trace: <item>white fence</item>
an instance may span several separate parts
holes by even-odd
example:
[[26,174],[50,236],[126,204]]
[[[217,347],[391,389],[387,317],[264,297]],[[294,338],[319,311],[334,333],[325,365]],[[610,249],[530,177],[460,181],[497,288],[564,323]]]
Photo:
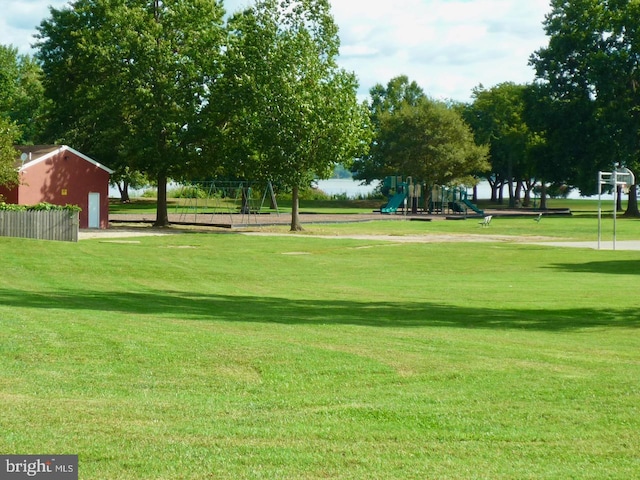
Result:
[[0,236],[15,237],[49,240],[66,241],[77,242],[79,229],[79,213],[65,210],[51,210],[47,211],[0,211]]

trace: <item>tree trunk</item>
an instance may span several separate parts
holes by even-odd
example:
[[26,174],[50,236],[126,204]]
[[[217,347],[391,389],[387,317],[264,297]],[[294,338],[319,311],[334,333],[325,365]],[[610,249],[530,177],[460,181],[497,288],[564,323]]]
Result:
[[522,206],[521,202],[523,186],[521,181],[517,181],[515,190],[514,205],[514,206],[518,207]]
[[541,210],[546,210],[547,208],[547,189],[545,181],[542,181],[541,184],[540,203],[539,208]]
[[640,217],[640,212],[638,206],[637,190],[636,185],[632,185],[629,189],[627,210],[624,214],[625,217],[633,217],[635,218]]
[[156,227],[165,227],[169,226],[168,214],[167,201],[167,177],[163,174],[159,174],[157,180],[158,185],[157,188],[157,207],[156,220],[153,226]]
[[508,196],[509,200],[508,204],[509,208],[514,208],[516,205],[516,199],[513,179],[510,177],[507,184],[508,186]]
[[491,196],[490,200],[493,204],[497,202],[497,181],[492,181],[488,179],[491,191]]
[[619,212],[623,211],[622,204],[622,196],[623,192],[622,185],[616,185],[617,192],[616,199],[616,211]]
[[531,205],[531,192],[533,188],[534,184],[529,182],[525,185],[524,191],[524,195],[523,206],[526,207],[530,207]]
[[292,192],[292,209],[291,226],[290,231],[302,231],[303,229],[300,223],[299,214],[299,189],[298,185],[294,185]]
[[122,180],[122,186],[119,182],[116,184],[120,193],[121,203],[129,203],[130,201],[129,190],[129,182],[125,180]]

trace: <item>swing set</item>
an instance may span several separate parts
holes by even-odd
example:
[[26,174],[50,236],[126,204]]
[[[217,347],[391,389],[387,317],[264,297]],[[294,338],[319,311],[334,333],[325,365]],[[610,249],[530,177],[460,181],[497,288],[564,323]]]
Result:
[[[265,213],[279,213],[275,194],[271,182],[264,184],[247,181],[215,181],[189,182],[182,185],[183,189],[190,193],[183,201],[176,205],[175,213],[180,215],[179,219],[184,222],[191,221],[198,223],[215,223],[215,217],[220,215],[229,216],[231,224],[243,224],[258,223],[258,215],[262,214],[264,210],[269,210]],[[269,208],[265,209],[265,203],[269,195]]]

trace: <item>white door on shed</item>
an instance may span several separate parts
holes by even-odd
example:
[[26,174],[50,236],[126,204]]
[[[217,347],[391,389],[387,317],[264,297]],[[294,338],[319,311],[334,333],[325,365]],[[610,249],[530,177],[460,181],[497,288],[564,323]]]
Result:
[[88,228],[100,228],[100,192],[90,192],[88,198]]

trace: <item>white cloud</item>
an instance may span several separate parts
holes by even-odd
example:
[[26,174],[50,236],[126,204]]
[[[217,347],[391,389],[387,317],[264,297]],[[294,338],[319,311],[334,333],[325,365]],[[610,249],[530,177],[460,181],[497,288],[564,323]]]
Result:
[[489,86],[505,81],[524,83],[533,80],[533,71],[528,65],[528,57],[546,42],[541,23],[549,9],[548,0],[399,0],[392,2],[373,2],[369,0],[355,0],[340,2],[334,0],[334,15],[339,26],[343,45],[341,63],[358,74],[363,88],[367,89],[375,83],[385,83],[394,76],[405,74],[420,84],[430,96],[468,100],[472,88],[480,83]]
[[53,4],[58,7],[65,5],[67,1],[53,0],[4,0],[1,5],[2,11],[0,18],[0,44],[5,45],[12,45],[18,48],[21,53],[30,53],[30,45],[34,43],[36,39],[32,36],[36,33],[36,28],[44,18],[49,15],[49,4]]
[[[360,80],[362,97],[376,83],[386,84],[393,77],[404,74],[422,86],[426,93],[435,98],[450,98],[463,101],[468,100],[473,87],[481,83],[488,87],[504,81],[523,83],[533,80],[533,71],[528,65],[529,56],[547,42],[541,24],[550,9],[548,0],[393,0],[331,0],[334,17],[340,29],[341,47],[340,65],[356,73]],[[0,44],[15,44],[23,53],[28,53],[36,27],[48,14],[48,4],[61,9],[69,0],[3,0],[3,14],[0,18]],[[252,0],[225,0],[225,8],[230,14],[253,4]]]

